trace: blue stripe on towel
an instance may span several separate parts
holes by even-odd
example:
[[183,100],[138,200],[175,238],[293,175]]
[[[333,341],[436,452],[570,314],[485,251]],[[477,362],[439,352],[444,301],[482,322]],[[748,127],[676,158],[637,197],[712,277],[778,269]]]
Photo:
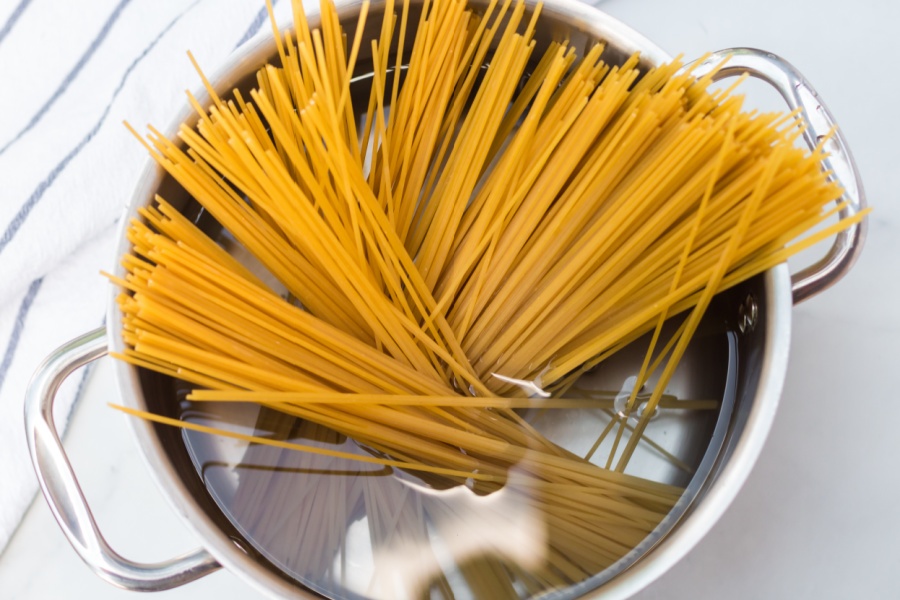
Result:
[[166,26],[129,66],[124,73],[110,100],[98,121],[82,140],[77,144],[35,189],[13,218],[0,238],[0,254],[6,247],[13,239],[32,211],[57,178],[88,143],[97,133],[107,117],[113,103],[125,84],[128,77],[136,67],[175,24],[199,2],[197,0],[178,15]]
[[20,2],[13,11],[0,31],[0,43],[2,43],[5,38],[10,32],[20,17],[24,12],[31,0],[21,0]]
[[27,316],[32,306],[34,300],[44,279],[40,278],[32,282],[27,291],[19,307],[11,334],[0,365],[0,390],[1,392],[7,374],[12,363],[22,334]]
[[[267,6],[264,5],[256,15],[248,28],[236,44],[234,48],[236,49],[252,38],[261,28],[268,18],[268,13]],[[272,0],[273,7],[276,5],[278,0]]]
[[73,68],[65,77],[62,82],[47,101],[32,117],[26,126],[0,149],[0,156],[13,144],[34,127],[43,117],[46,112],[67,89],[78,76],[83,67],[87,64],[97,49],[102,43],[126,6],[132,1],[130,0],[120,0],[120,2],[104,24],[99,33],[79,59]]

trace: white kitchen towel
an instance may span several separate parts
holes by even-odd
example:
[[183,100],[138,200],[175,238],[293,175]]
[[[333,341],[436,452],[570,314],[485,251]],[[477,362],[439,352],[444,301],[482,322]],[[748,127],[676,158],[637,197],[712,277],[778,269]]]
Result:
[[[63,0],[0,0],[0,553],[7,544],[38,487],[24,440],[23,399],[28,380],[43,358],[66,341],[102,325],[108,286],[98,271],[112,268],[117,224],[148,155],[121,123],[126,119],[141,130],[148,122],[164,128],[183,102],[184,89],[197,89],[200,81],[185,54],[189,49],[209,74],[238,46],[268,29],[264,0],[92,0],[86,3]],[[71,377],[57,399],[57,424],[63,428],[84,376],[83,371]],[[281,24],[289,25],[289,2],[284,0],[275,8]]]

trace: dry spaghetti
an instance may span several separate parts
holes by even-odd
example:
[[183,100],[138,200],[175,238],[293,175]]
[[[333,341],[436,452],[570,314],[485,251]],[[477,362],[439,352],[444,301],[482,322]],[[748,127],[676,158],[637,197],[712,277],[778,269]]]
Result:
[[[363,39],[369,3],[363,3],[353,35],[343,32],[334,4],[324,0],[319,28],[310,28],[299,0],[294,3],[295,32],[280,32],[273,21],[278,58],[258,71],[254,90],[222,98],[203,77],[209,105],[189,96],[199,118],[195,127],[182,125],[177,143],[153,129],[143,142],[156,161],[291,294],[286,299],[159,196],[128,229],[133,252],[124,258],[120,300],[127,350],[119,358],[196,385],[191,401],[252,402],[283,418],[281,438],[252,435],[123,408],[146,419],[252,442],[248,453],[297,451],[297,469],[330,469],[341,460],[403,470],[439,487],[471,485],[481,494],[506,490],[546,517],[545,561],[529,570],[495,556],[462,569],[471,589],[492,597],[532,594],[581,581],[625,556],[660,523],[681,495],[681,489],[624,473],[656,406],[713,409],[716,402],[675,400],[662,394],[714,294],[770,268],[791,254],[863,218],[863,213],[795,241],[830,217],[842,191],[822,171],[823,146],[807,152],[793,146],[800,129],[794,116],[747,113],[733,90],[711,90],[712,74],[697,80],[678,60],[644,72],[636,55],[618,65],[605,62],[602,42],[580,54],[564,39],[539,46],[534,33],[542,9],[526,10],[523,1],[493,0],[478,12],[462,0],[426,1],[416,24],[410,23],[409,4],[387,3],[377,38]],[[364,506],[374,544],[393,549],[399,539],[425,541],[424,515],[451,523],[455,510],[360,477],[333,490],[326,481],[301,512],[283,517],[316,539],[333,540],[321,556],[289,552],[301,573],[327,571],[359,506]],[[639,398],[646,407],[635,426],[612,420],[585,459],[551,442],[520,416],[516,409],[612,408],[611,400],[566,395],[581,372],[652,330],[652,341],[625,411],[635,413],[640,387],[662,368],[656,387]],[[615,428],[615,441],[604,468],[589,460],[601,440]],[[662,343],[662,322],[687,310],[687,318],[674,336]],[[243,487],[236,500],[240,511],[252,515],[259,492]],[[441,574],[432,589],[451,598],[453,584]],[[372,593],[393,598],[399,591],[382,581]],[[359,94],[358,71],[371,73],[366,94]],[[328,513],[332,529],[320,531],[314,516]],[[339,446],[349,438],[367,451]],[[310,443],[288,442],[290,430]],[[632,432],[617,456],[626,428]]]

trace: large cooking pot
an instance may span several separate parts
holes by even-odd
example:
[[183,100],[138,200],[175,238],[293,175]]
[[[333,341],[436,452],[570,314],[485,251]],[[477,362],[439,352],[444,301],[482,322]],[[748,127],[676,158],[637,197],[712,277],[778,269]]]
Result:
[[[724,367],[710,370],[708,361],[687,359],[679,374],[684,389],[708,389],[706,380],[713,378],[723,400],[713,419],[670,420],[668,432],[694,453],[693,476],[681,481],[686,494],[655,532],[619,562],[561,593],[565,597],[625,598],[642,589],[682,558],[710,529],[742,487],[761,449],[776,412],[788,358],[792,305],[816,294],[844,276],[862,247],[864,221],[839,234],[824,259],[792,277],[784,264],[718,296],[710,311],[714,318],[732,325],[727,335]],[[105,542],[94,521],[63,450],[52,420],[53,397],[60,383],[70,372],[112,350],[122,352],[121,315],[115,300],[118,291],[111,288],[106,329],[96,330],[61,347],[40,366],[29,387],[25,410],[28,443],[41,488],[64,532],[84,561],[103,578],[122,588],[149,591],[177,587],[224,566],[261,591],[277,596],[317,597],[315,584],[293,578],[276,557],[253,543],[222,507],[219,491],[197,466],[197,452],[217,452],[180,430],[133,419],[134,433],[155,479],[169,502],[202,544],[201,549],[162,563],[138,564],[119,556]],[[595,9],[573,0],[545,0],[536,38],[539,47],[553,39],[568,38],[577,49],[596,39],[607,42],[606,61],[617,62],[639,50],[644,68],[672,60],[664,51],[631,29]],[[716,53],[695,68],[702,75],[729,53],[733,57],[718,79],[746,72],[771,84],[784,97],[790,110],[800,107],[807,123],[806,140],[812,146],[833,127],[833,118],[804,78],[786,62],[774,55],[750,49],[734,49]],[[175,382],[118,361],[115,372],[125,403],[139,409],[171,414],[178,393]],[[277,55],[271,37],[240,48],[213,79],[219,93],[250,84],[253,72]],[[864,209],[864,193],[853,161],[839,130],[832,141],[826,166],[845,188],[845,217]],[[193,202],[151,161],[143,172],[131,200],[124,225],[159,192],[175,205],[190,213]],[[360,4],[359,0],[337,1],[344,30],[352,37]],[[194,117],[187,103],[164,133],[173,137],[179,124]],[[379,28],[383,2],[374,0],[366,27]],[[122,229],[117,256],[131,251]],[[412,0],[413,19],[422,3]],[[310,24],[315,27],[317,14],[309,14]],[[234,460],[225,450],[220,459]],[[473,5],[487,4],[481,0],[470,0]],[[635,367],[624,364],[623,374]],[[356,64],[368,64],[362,55]]]

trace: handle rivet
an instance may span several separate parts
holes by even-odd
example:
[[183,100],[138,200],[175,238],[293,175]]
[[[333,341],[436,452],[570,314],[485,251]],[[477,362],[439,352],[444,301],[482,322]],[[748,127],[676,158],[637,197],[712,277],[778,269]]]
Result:
[[753,294],[748,294],[744,301],[738,308],[738,328],[741,334],[746,334],[752,332],[755,328],[757,324],[759,315],[759,311],[757,302]]

